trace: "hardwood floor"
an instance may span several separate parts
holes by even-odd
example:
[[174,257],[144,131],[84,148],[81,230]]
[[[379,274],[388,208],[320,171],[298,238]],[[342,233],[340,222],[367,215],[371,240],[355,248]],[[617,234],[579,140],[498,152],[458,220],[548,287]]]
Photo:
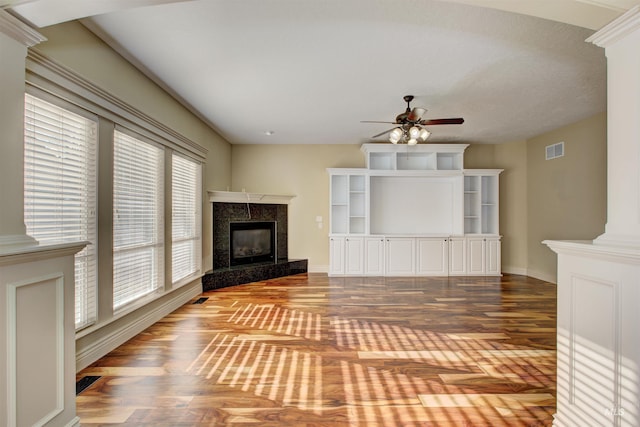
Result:
[[78,380],[86,376],[101,376],[98,380],[77,396],[77,411],[83,425],[176,426],[550,426],[555,409],[556,343],[556,285],[521,276],[507,275],[501,278],[330,278],[322,274],[303,274],[206,292],[204,303],[185,305],[78,374]]

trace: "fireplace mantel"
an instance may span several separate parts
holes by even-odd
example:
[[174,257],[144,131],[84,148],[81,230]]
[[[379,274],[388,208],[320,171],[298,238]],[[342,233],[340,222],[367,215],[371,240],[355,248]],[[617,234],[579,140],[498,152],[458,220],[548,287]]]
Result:
[[239,203],[250,203],[273,204],[289,204],[290,202],[295,196],[289,195],[274,195],[258,193],[237,192],[223,191],[208,191],[209,200],[210,202]]

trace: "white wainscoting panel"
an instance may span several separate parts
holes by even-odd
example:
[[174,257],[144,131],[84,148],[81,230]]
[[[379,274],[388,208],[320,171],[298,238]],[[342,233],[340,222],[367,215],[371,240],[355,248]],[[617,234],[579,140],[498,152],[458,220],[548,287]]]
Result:
[[544,241],[558,255],[557,380],[557,410],[553,425],[557,427],[570,426],[589,426],[636,427],[640,425],[640,340],[638,329],[640,322],[640,250],[620,247],[611,247],[585,242]]
[[53,427],[73,427],[80,424],[75,412],[75,380],[74,357],[75,340],[74,319],[74,255],[85,246],[87,242],[74,242],[55,245],[0,248],[0,385],[0,427],[40,426]]
[[[567,367],[564,360],[557,366],[568,369],[569,389],[569,401],[573,407],[571,411],[589,412],[592,408],[603,405],[612,408],[619,407],[618,394],[619,377],[620,339],[619,314],[620,316],[618,284],[597,278],[573,273],[570,278],[570,314],[568,340],[569,354]],[[595,413],[591,421],[605,426],[611,420],[604,410],[600,413]],[[598,390],[597,394],[593,393],[594,389]]]
[[[8,355],[9,377],[9,422],[19,426],[43,426],[64,410],[64,274],[54,273],[47,276],[33,278],[23,282],[11,283],[7,286],[7,302],[9,350]],[[33,405],[33,401],[40,402],[37,406]]]

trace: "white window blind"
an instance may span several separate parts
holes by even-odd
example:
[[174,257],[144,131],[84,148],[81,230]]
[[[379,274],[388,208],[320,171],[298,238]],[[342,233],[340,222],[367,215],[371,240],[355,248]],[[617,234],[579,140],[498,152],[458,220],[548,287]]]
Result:
[[172,162],[172,284],[200,272],[201,266],[201,165],[173,152]]
[[94,323],[96,318],[97,252],[97,232],[96,209],[97,202],[96,171],[97,149],[97,121],[72,112],[27,94],[25,98],[25,153],[24,176],[24,214],[27,233],[43,244],[78,241],[90,241],[89,245],[75,256],[75,325],[78,329]]
[[161,288],[164,281],[164,225],[163,220],[164,198],[164,149],[116,130],[114,134],[113,214],[113,308],[118,309]]

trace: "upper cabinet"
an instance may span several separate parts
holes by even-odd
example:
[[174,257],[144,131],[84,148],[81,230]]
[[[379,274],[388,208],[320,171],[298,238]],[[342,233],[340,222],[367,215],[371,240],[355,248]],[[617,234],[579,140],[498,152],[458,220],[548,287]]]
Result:
[[365,153],[367,160],[367,168],[370,170],[405,171],[461,171],[463,168],[463,154],[468,145],[466,144],[431,144],[410,146],[406,145],[376,144],[363,144],[361,150]]

